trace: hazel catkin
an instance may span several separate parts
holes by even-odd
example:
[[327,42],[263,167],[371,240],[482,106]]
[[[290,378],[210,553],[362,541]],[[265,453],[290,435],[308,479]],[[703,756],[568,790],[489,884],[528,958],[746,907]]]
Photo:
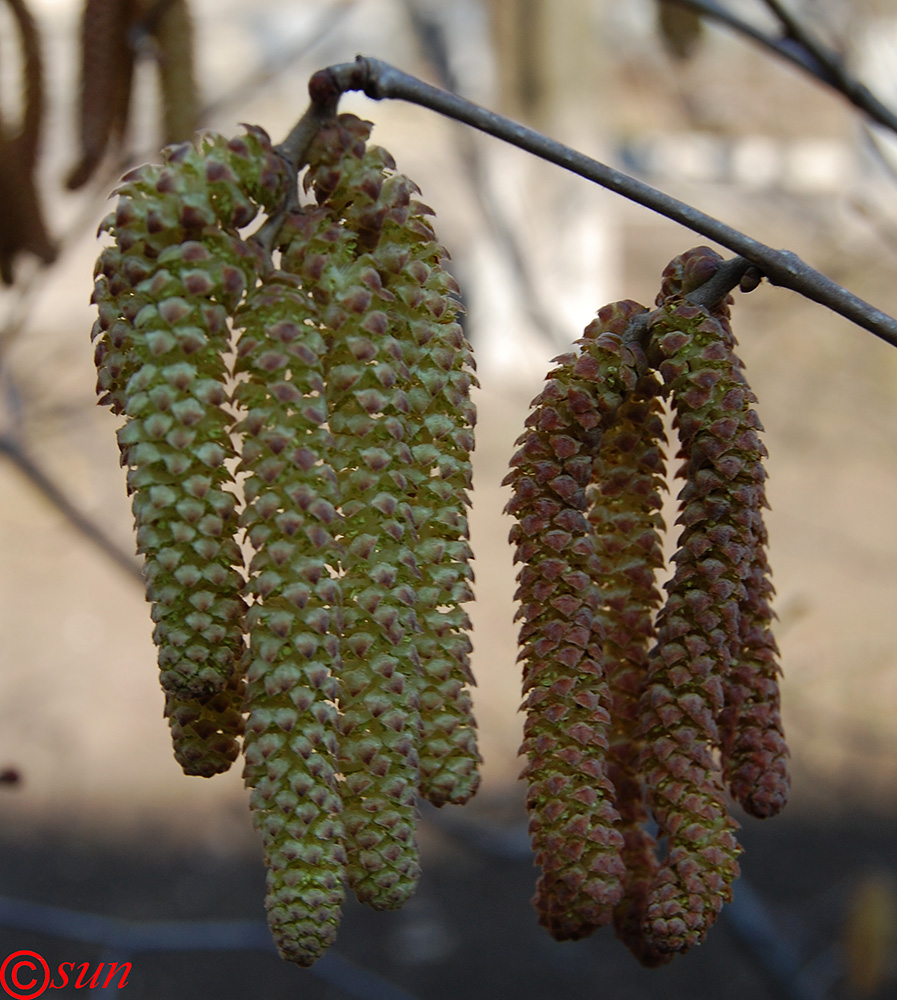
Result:
[[309,966],[334,940],[340,917],[346,863],[338,757],[341,606],[338,487],[331,463],[333,438],[326,426],[328,414],[322,398],[325,342],[316,325],[316,306],[293,274],[274,271],[249,294],[235,321],[240,327],[236,371],[245,377],[236,390],[243,416],[236,429],[243,434],[240,472],[247,474],[241,524],[255,553],[250,563],[247,595],[252,601],[246,621],[249,636],[244,780],[251,790],[250,807],[262,836],[267,872],[268,921],[282,957]]
[[[762,429],[737,355],[725,300],[708,307],[690,297],[715,274],[720,258],[701,246],[675,259],[665,271],[656,309],[648,312],[630,302],[604,307],[579,344],[579,353],[562,357],[536,401],[507,480],[514,492],[507,508],[518,520],[511,534],[520,568],[520,641],[524,670],[527,803],[539,876],[535,901],[541,921],[558,939],[580,937],[613,918],[617,933],[644,965],[659,965],[703,940],[738,876],[737,824],[729,813],[725,785],[748,812],[761,817],[775,814],[788,799],[787,752],[781,726],[766,531]],[[663,606],[654,574],[662,567],[660,493],[664,486],[662,396],[670,398],[686,482],[679,496],[681,533]],[[590,814],[576,776],[589,774]],[[593,714],[586,728],[577,721],[586,705]]]
[[622,302],[606,309],[598,327],[580,341],[579,353],[562,356],[536,400],[505,481],[513,490],[506,510],[518,519],[510,538],[516,546],[515,560],[523,564],[518,576],[521,658],[525,663],[523,688],[527,715],[521,752],[528,758],[522,775],[528,783],[527,802],[535,859],[541,870],[534,901],[541,923],[558,939],[579,938],[610,921],[624,891],[623,838],[608,766],[612,702],[604,651],[607,634],[603,614],[597,533],[588,520],[587,489],[592,482],[593,453],[638,380],[635,358],[620,336],[631,317],[645,310],[633,302]]
[[[140,167],[125,177],[115,210],[100,227],[115,239],[98,258],[94,298],[100,314],[93,331],[101,401],[126,418],[117,435],[133,504],[139,551],[143,554],[147,599],[151,601],[161,678],[177,756],[191,773],[221,770],[241,729],[243,631],[242,556],[236,541],[237,519],[233,475],[226,464],[233,454],[227,385],[230,318],[256,275],[257,258],[236,232],[259,211],[236,177],[247,161],[244,144],[234,151],[222,137],[208,136],[200,149],[187,145],[168,148],[162,164]],[[259,134],[246,137],[255,145],[258,178],[268,176],[270,144]],[[214,764],[197,760],[197,742],[207,738],[218,747]]]

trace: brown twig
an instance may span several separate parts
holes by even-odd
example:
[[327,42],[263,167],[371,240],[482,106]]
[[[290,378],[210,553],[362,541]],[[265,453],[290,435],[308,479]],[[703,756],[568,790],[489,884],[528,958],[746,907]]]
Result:
[[374,100],[397,99],[408,101],[466,124],[557,165],[648,208],[733,251],[758,269],[770,282],[792,290],[828,308],[894,346],[897,346],[897,321],[810,266],[791,251],[774,249],[689,205],[630,176],[593,159],[546,136],[461,97],[432,86],[380,60],[359,56],[354,63],[334,65],[314,74],[308,84],[312,104],[331,114],[345,91],[361,91]]

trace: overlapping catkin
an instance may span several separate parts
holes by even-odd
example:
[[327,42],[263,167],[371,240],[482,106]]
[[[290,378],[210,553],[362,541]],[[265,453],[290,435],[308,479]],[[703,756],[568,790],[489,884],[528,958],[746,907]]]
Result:
[[478,754],[469,688],[474,683],[469,664],[469,620],[461,605],[473,597],[466,509],[472,473],[470,459],[476,415],[469,391],[475,385],[473,355],[460,327],[457,284],[442,264],[448,254],[438,243],[427,217],[432,212],[413,198],[419,191],[410,179],[395,173],[393,160],[385,150],[367,145],[371,124],[343,114],[318,136],[306,184],[357,234],[357,248],[379,276],[379,306],[389,323],[389,368],[403,380],[402,414],[389,423],[393,438],[401,422],[401,473],[392,472],[390,489],[408,498],[412,521],[408,528],[414,550],[403,553],[416,594],[418,627],[411,638],[420,665],[419,698],[421,710],[420,793],[436,805],[466,802],[479,786]]
[[[781,721],[778,683],[778,649],[772,634],[770,598],[774,592],[766,552],[768,536],[764,521],[766,471],[762,462],[768,455],[758,436],[763,428],[751,404],[757,401],[746,382],[729,321],[728,303],[715,306],[695,337],[703,339],[710,356],[691,363],[691,373],[671,385],[679,423],[686,483],[680,496],[686,530],[701,530],[708,520],[718,520],[717,509],[724,503],[730,523],[726,539],[730,549],[741,543],[738,562],[738,634],[730,636],[731,661],[722,676],[724,705],[718,719],[723,774],[733,796],[748,812],[763,819],[778,813],[787,802],[789,787],[786,746]],[[661,296],[665,300],[681,296],[704,280],[720,262],[717,254],[700,246],[680,256],[665,270]],[[721,528],[707,533],[717,542]]]
[[587,488],[592,484],[595,453],[639,379],[636,354],[621,338],[631,318],[644,310],[633,302],[623,302],[607,308],[581,341],[579,353],[561,357],[534,405],[505,481],[514,491],[506,510],[518,519],[510,538],[516,546],[515,560],[523,564],[518,577],[522,651],[526,719],[522,752],[528,759],[522,775],[528,782],[527,802],[535,859],[541,870],[534,901],[542,924],[558,939],[579,938],[610,921],[624,891],[623,837],[609,770],[613,702],[604,649],[608,636],[604,617],[598,537],[588,518]]
[[[639,696],[644,684],[649,652],[655,636],[653,620],[661,600],[654,573],[663,565],[661,505],[665,483],[664,432],[661,414],[660,387],[654,375],[642,374],[631,393],[621,402],[615,419],[596,450],[589,496],[588,520],[596,535],[603,622],[605,629],[604,657],[611,699],[611,731],[608,750],[608,774],[615,791],[615,804],[620,816],[618,828],[623,838],[621,857],[626,871],[623,894],[613,913],[617,934],[645,964],[654,965],[661,959],[645,943],[641,930],[647,892],[658,870],[657,843],[649,828],[650,816],[639,769],[641,742],[636,736]],[[599,312],[599,319],[586,328],[585,337],[601,330],[612,307]]]
[[413,636],[420,631],[416,610],[413,513],[405,489],[404,471],[413,460],[406,443],[410,373],[401,356],[401,347],[384,307],[391,298],[365,249],[352,209],[354,191],[363,189],[367,172],[370,184],[381,183],[382,158],[368,157],[364,141],[341,120],[321,131],[311,149],[308,182],[335,225],[315,287],[330,345],[325,393],[341,491],[343,546],[340,581],[343,588],[343,667],[339,685],[341,714],[340,764],[345,780],[344,805],[348,882],[360,900],[378,908],[400,907],[414,890],[420,872],[416,833],[416,798],[419,781],[420,716],[417,680],[421,666]]
[[[787,753],[781,727],[763,508],[766,454],[723,301],[708,309],[688,297],[715,274],[720,257],[702,246],[677,258],[666,268],[656,310],[648,313],[630,302],[604,308],[587,331],[578,355],[563,356],[536,401],[507,480],[514,490],[508,509],[518,520],[510,535],[521,563],[519,597],[526,718],[523,750],[536,863],[542,868],[535,899],[541,922],[558,938],[579,937],[613,917],[618,935],[645,965],[658,965],[701,941],[732,891],[740,852],[723,782],[749,813],[772,816],[788,798]],[[681,534],[663,607],[654,577],[661,564],[660,491],[665,487],[660,396],[671,397],[686,483],[679,496]],[[575,780],[587,772],[595,814],[588,817]],[[592,697],[590,727],[579,725],[585,687]],[[604,853],[589,857],[599,839]]]

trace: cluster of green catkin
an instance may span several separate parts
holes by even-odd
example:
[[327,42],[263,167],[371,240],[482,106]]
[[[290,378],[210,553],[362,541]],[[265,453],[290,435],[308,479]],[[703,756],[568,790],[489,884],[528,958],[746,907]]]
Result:
[[343,114],[322,125],[308,151],[304,187],[313,196],[301,205],[290,170],[258,128],[230,141],[217,136],[166,149],[163,164],[140,167],[124,178],[116,210],[102,224],[113,239],[96,264],[94,336],[100,400],[126,419],[117,435],[128,480],[176,758],[188,773],[208,776],[226,769],[243,747],[251,808],[265,848],[269,924],[283,957],[308,966],[335,938],[346,885],[374,908],[398,908],[412,895],[420,872],[415,830],[418,795],[437,805],[465,802],[477,790],[479,757],[471,708],[470,624],[462,605],[473,597],[466,510],[471,482],[473,358],[459,322],[458,292],[414,184],[396,171],[389,153],[367,144],[371,124]]
[[[558,939],[577,939],[610,922],[633,953],[646,965],[658,965],[702,941],[724,902],[730,900],[739,851],[725,790],[752,816],[772,817],[786,805],[789,782],[779,706],[777,648],[770,629],[772,588],[766,554],[764,445],[729,323],[728,300],[708,308],[688,298],[715,273],[720,257],[701,246],[675,259],[667,268],[653,312],[627,300],[604,308],[586,329],[575,353],[562,356],[535,400],[509,474],[518,576],[526,720],[523,747],[531,837],[540,873],[534,901],[541,923]],[[664,603],[654,577],[663,564],[661,493],[665,488],[663,398],[670,400],[682,458],[678,545]]]

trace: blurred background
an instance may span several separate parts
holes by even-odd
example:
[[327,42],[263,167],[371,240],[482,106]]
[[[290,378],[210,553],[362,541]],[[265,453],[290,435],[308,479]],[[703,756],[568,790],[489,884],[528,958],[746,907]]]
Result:
[[[171,754],[114,430],[118,420],[95,406],[90,304],[96,228],[121,169],[156,155],[160,143],[152,50],[138,60],[128,141],[76,192],[64,186],[77,154],[80,1],[29,0],[43,43],[47,97],[36,180],[58,256],[48,267],[26,254],[15,259],[15,284],[0,291],[0,958],[21,948],[40,952],[49,964],[131,960],[129,998],[516,998],[897,998],[897,351],[824,309],[766,284],[735,302],[735,326],[770,448],[769,523],[784,676],[784,717],[793,763],[793,800],[783,816],[765,824],[740,815],[745,852],[735,900],[703,946],[659,972],[641,969],[608,929],[576,944],[556,944],[538,928],[529,901],[534,881],[516,755],[521,736],[512,568],[501,482],[528,407],[554,355],[565,351],[602,304],[621,298],[652,302],[666,261],[703,239],[637,206],[420,108],[348,95],[340,106],[376,122],[373,137],[420,186],[463,286],[481,382],[472,520],[478,599],[472,610],[484,784],[470,806],[422,814],[423,877],[417,897],[398,913],[376,914],[349,903],[337,946],[311,971],[288,966],[272,952],[264,925],[264,871],[238,768],[213,780],[183,777]],[[658,0],[192,0],[202,125],[232,135],[241,122],[259,123],[279,142],[304,110],[310,73],[362,51],[496,109],[670,192],[772,246],[786,247],[888,313],[897,314],[897,181],[888,138],[831,91],[723,26],[706,23],[698,38],[658,26]],[[897,106],[897,4],[890,0],[793,0],[794,10],[884,102]],[[0,105],[5,123],[17,119],[21,60],[9,8],[0,9]],[[771,35],[779,28],[763,0],[729,0],[728,7]]]

